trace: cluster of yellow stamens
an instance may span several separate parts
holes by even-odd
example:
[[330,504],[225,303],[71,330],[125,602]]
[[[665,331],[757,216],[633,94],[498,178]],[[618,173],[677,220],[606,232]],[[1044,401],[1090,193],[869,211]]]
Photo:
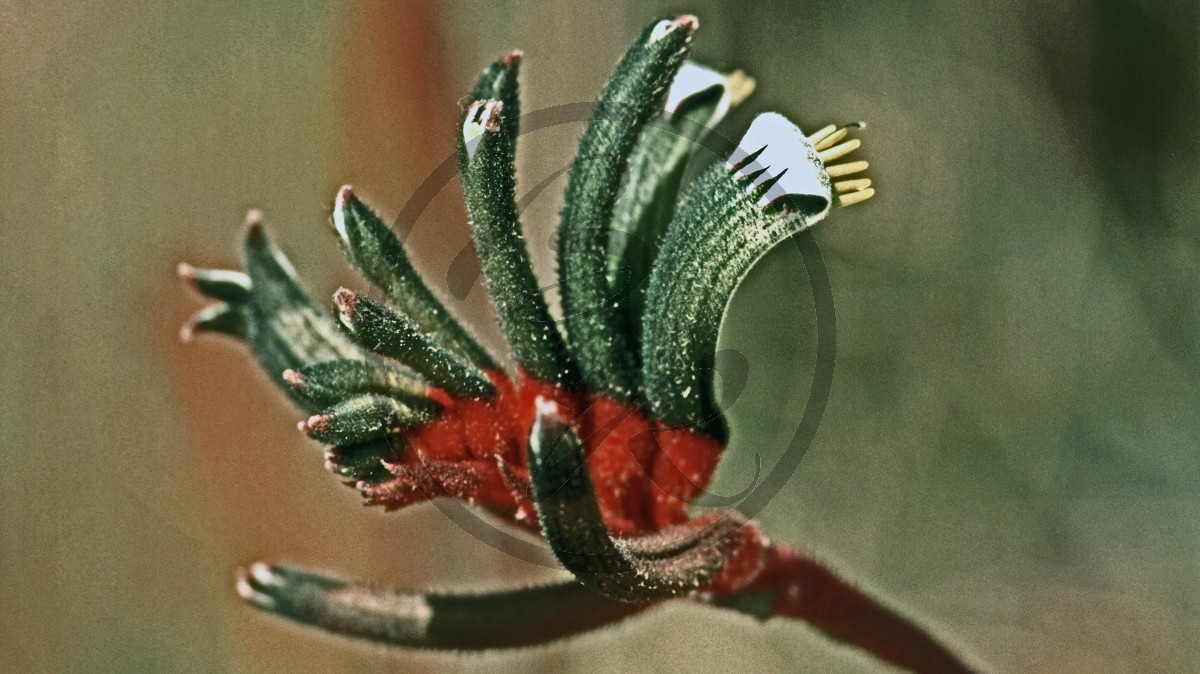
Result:
[[[855,161],[838,164],[829,163],[844,157],[860,147],[861,141],[857,139],[845,140],[849,129],[858,129],[865,128],[865,123],[858,122],[840,125],[829,125],[808,136],[808,141],[812,144],[831,179],[835,179],[864,171],[868,168],[868,161]],[[843,207],[864,201],[872,197],[876,191],[871,187],[871,179],[861,178],[833,182],[834,207]]]

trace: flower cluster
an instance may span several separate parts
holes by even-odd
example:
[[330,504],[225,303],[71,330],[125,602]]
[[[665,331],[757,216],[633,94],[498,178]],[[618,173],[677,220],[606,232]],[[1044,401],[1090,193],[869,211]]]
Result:
[[332,317],[304,293],[289,262],[269,241],[257,211],[247,218],[244,273],[181,266],[180,275],[200,292],[221,302],[196,314],[183,333],[218,332],[241,339],[307,416],[298,427],[326,447],[326,466],[373,503],[392,509],[436,497],[459,499],[544,538],[573,581],[494,594],[413,594],[363,586],[292,569],[256,564],[240,574],[238,591],[260,609],[345,634],[397,644],[435,648],[477,649],[538,643],[606,625],[668,598],[686,598],[755,615],[796,617],[897,665],[923,671],[964,671],[962,663],[924,632],[794,548],[771,543],[755,523],[733,509],[692,517],[688,507],[707,485],[727,443],[728,431],[713,394],[715,342],[727,302],[750,267],[773,246],[825,217],[831,209],[871,198],[870,179],[848,177],[867,168],[864,161],[842,161],[860,142],[846,137],[861,124],[832,125],[807,135],[778,113],[760,114],[728,156],[683,186],[685,167],[718,122],[753,91],[754,82],[740,72],[722,73],[685,59],[698,21],[684,16],[654,22],[629,48],[597,104],[571,171],[560,230],[559,277],[565,334],[552,316],[530,265],[518,215],[514,161],[520,118],[517,76],[522,53],[508,52],[483,72],[462,108],[457,164],[483,277],[513,358],[507,368],[473,338],[418,275],[395,233],[347,185],[335,195],[331,227],[349,262],[387,298],[385,303],[345,288],[334,294]]

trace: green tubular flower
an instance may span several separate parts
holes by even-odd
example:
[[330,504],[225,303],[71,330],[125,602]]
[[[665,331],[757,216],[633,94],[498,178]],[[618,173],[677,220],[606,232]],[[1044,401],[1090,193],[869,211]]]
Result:
[[726,75],[687,60],[683,65],[670,88],[662,111],[647,124],[630,157],[625,183],[614,207],[610,233],[608,274],[614,313],[618,316],[627,335],[633,340],[632,351],[640,364],[640,334],[648,279],[668,224],[674,214],[679,190],[688,164],[709,132],[722,121],[730,109],[739,104],[753,92],[755,81],[738,70]]
[[389,299],[421,328],[453,351],[485,369],[497,369],[495,362],[425,284],[411,263],[400,242],[386,223],[354,194],[350,186],[343,186],[337,195],[331,221],[339,244],[346,257],[366,279],[383,290]]
[[[757,117],[727,162],[710,168],[689,187],[668,229],[649,281],[642,335],[642,358],[648,402],[654,413],[670,425],[702,429],[722,441],[727,433],[713,397],[713,362],[721,319],[734,290],[756,261],[786,238],[824,218],[835,201],[834,188],[825,162],[840,158],[858,146],[857,139],[834,147],[827,144],[845,135],[845,129],[817,132],[811,139],[780,114],[766,113]],[[868,180],[860,190],[837,197],[837,205],[847,205],[871,197]]]
[[330,360],[361,360],[367,357],[365,352],[343,336],[329,318],[302,290],[293,268],[282,252],[271,243],[264,231],[261,212],[252,211],[247,215],[244,245],[246,274],[222,270],[200,270],[183,263],[177,271],[182,279],[204,295],[224,302],[200,312],[182,328],[181,335],[186,341],[196,333],[211,332],[224,334],[244,341],[271,377],[305,410],[314,411],[319,408],[284,385],[283,372]]
[[265,236],[258,213],[248,216],[244,273],[179,266],[180,277],[218,303],[193,316],[183,333],[222,333],[245,342],[266,371],[308,415],[298,427],[325,446],[325,467],[358,491],[368,503],[392,509],[443,496],[485,509],[504,523],[542,536],[572,580],[488,593],[405,593],[258,562],[238,574],[237,591],[261,610],[333,632],[400,646],[473,650],[539,644],[609,625],[666,599],[681,598],[758,617],[792,617],[900,667],[927,672],[969,672],[957,657],[923,630],[797,549],[769,541],[754,522],[735,510],[692,516],[689,507],[703,493],[726,446],[727,428],[714,400],[714,363],[720,322],[737,285],[766,251],[840,207],[872,197],[871,181],[853,177],[867,162],[839,162],[860,143],[846,136],[859,125],[829,126],[807,136],[778,113],[759,115],[730,155],[683,186],[686,167],[712,127],[751,92],[753,80],[684,62],[697,20],[684,16],[651,23],[627,51],[597,104],[571,171],[560,230],[559,277],[567,335],[560,333],[533,272],[518,215],[514,161],[520,127],[519,52],[508,52],[482,72],[458,119],[458,169],[486,286],[517,368],[506,373],[421,279],[396,235],[348,186],[338,190],[330,220],[340,247],[356,269],[386,295],[387,304],[343,288],[334,295],[332,317],[304,294],[290,264]]
[[283,374],[283,378],[295,392],[318,405],[331,405],[345,398],[347,394],[364,393],[377,393],[412,402],[430,399],[430,385],[414,372],[373,360],[372,361],[340,360],[322,362],[296,370],[288,369]]
[[514,159],[519,117],[517,74],[520,59],[517,52],[509,52],[482,74],[462,118],[462,130],[458,140],[458,161],[462,186],[484,278],[502,327],[518,365],[535,378],[569,388],[576,388],[579,381],[577,369],[556,324],[552,319],[532,269],[522,233],[516,204]]
[[556,404],[538,398],[536,416],[529,440],[529,461],[532,489],[544,535],[558,559],[580,582],[607,597],[627,602],[644,602],[680,596],[711,583],[730,562],[739,541],[737,530],[748,523],[736,513],[692,520],[678,527],[636,537],[614,538],[607,528],[595,497],[593,485],[586,462],[583,443],[558,412]]
[[564,318],[572,347],[580,366],[584,382],[590,390],[603,391],[620,402],[631,402],[639,396],[639,378],[632,345],[612,307],[608,281],[608,247],[609,225],[623,174],[643,128],[664,102],[670,82],[680,67],[698,23],[692,15],[659,21],[648,27],[626,53],[604,91],[582,139],[569,180],[560,233],[559,258]]
[[432,383],[455,397],[486,398],[494,394],[494,387],[484,374],[471,363],[453,353],[427,334],[409,317],[343,287],[333,297],[338,319],[345,332],[358,343],[376,353],[393,359],[411,368]]

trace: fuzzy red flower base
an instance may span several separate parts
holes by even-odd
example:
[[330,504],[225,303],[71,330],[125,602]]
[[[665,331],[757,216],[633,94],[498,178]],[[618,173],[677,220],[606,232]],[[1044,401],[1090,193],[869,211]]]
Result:
[[[643,413],[598,394],[579,394],[536,380],[523,373],[515,384],[502,372],[487,373],[498,394],[486,401],[453,398],[438,390],[430,396],[444,407],[436,421],[406,432],[408,448],[397,463],[385,464],[394,478],[374,485],[362,480],[355,485],[370,503],[392,509],[437,496],[448,496],[480,506],[530,531],[541,530],[531,496],[527,464],[528,440],[534,421],[537,398],[553,400],[586,446],[588,469],[597,488],[596,497],[605,524],[616,537],[632,537],[688,523],[687,505],[708,485],[724,447],[717,441],[701,433],[662,426]],[[736,556],[714,582],[711,592],[731,592],[752,582],[762,569],[764,539],[752,521],[743,526]]]

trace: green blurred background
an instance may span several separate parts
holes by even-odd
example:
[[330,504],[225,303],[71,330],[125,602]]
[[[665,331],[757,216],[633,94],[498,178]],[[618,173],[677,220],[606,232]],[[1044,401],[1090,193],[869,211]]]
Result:
[[[780,110],[807,128],[859,118],[878,196],[823,223],[816,233],[832,278],[839,327],[836,378],[823,425],[799,472],[760,518],[773,538],[803,546],[920,617],[994,671],[1195,671],[1200,629],[1200,352],[1197,113],[1200,109],[1200,10],[1195,3],[1026,0],[994,3],[670,3],[262,2],[0,2],[0,276],[3,286],[0,488],[0,670],[17,672],[532,671],[866,671],[875,663],[792,623],[766,623],[680,604],[563,645],[489,656],[420,654],[362,645],[281,624],[242,605],[232,590],[232,569],[254,559],[280,560],[408,588],[491,587],[550,575],[484,547],[425,506],[390,515],[365,508],[322,469],[319,452],[294,431],[295,414],[237,348],[213,339],[182,346],[176,330],[199,303],[174,280],[175,262],[235,265],[241,214],[261,206],[272,232],[320,297],[344,283],[362,287],[340,260],[325,223],[333,194],[346,181],[390,216],[452,148],[458,100],[481,67],[505,48],[523,47],[526,109],[593,99],[626,45],[653,16],[690,10],[701,18],[695,58],[755,75],[759,90],[722,130],[735,139],[758,111]],[[768,469],[791,435],[808,390],[812,340],[811,302],[798,253],[786,245],[757,268],[738,295],[722,339],[751,358],[750,390],[732,409],[735,438],[715,490],[732,494],[747,483],[757,451]],[[454,184],[422,218],[409,246],[438,284],[469,235]],[[527,187],[568,162],[580,129],[576,124],[525,136],[519,170]],[[548,241],[562,197],[556,186],[525,214],[540,271],[551,272]],[[457,307],[498,344],[480,287]]]

